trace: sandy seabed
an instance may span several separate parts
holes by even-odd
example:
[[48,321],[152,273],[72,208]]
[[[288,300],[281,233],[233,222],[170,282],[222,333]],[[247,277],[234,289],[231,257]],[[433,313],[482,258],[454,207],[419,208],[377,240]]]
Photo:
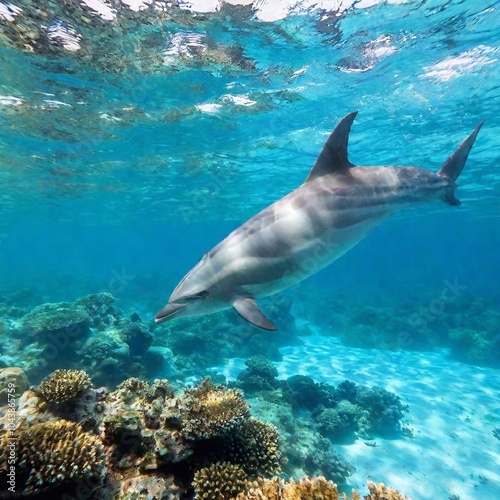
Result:
[[[492,500],[500,499],[500,440],[494,436],[493,430],[500,426],[500,370],[469,365],[451,359],[445,349],[431,352],[387,351],[372,349],[360,349],[343,346],[338,339],[315,334],[302,338],[304,345],[281,348],[284,361],[275,363],[281,379],[298,374],[310,376],[316,381],[336,385],[347,379],[361,385],[378,385],[397,394],[409,406],[408,427],[415,433],[413,438],[403,436],[397,439],[376,438],[377,447],[368,446],[360,438],[352,444],[334,446],[341,456],[356,467],[356,472],[348,479],[348,486],[363,490],[367,480],[382,481],[416,500],[446,500],[450,498],[464,500],[480,498]],[[244,360],[237,358],[222,366],[216,370],[233,380],[244,367]]]

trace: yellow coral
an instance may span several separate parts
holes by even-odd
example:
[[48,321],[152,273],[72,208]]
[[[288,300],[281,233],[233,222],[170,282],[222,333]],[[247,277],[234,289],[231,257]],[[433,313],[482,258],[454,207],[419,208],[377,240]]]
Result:
[[180,407],[183,431],[188,437],[198,438],[211,437],[231,428],[249,416],[249,407],[240,390],[234,389],[228,389],[223,386],[215,386],[207,377],[197,387],[186,390]]
[[[38,423],[24,429],[20,429],[16,434],[16,481],[22,489],[21,494],[26,495],[37,494],[69,481],[74,481],[101,475],[104,469],[105,461],[104,449],[97,436],[85,433],[79,424],[62,420]],[[6,456],[2,453],[0,457],[0,480],[6,469]]]
[[54,371],[51,375],[43,379],[36,391],[47,403],[61,403],[75,399],[91,386],[91,380],[88,374],[82,370],[63,370],[59,369]]
[[[297,482],[292,479],[287,482],[282,481],[277,478],[269,479],[258,478],[257,480],[248,482],[246,491],[242,491],[231,500],[349,500],[349,498],[345,493],[339,494],[337,487],[333,482],[327,481],[323,476],[312,478],[303,478]],[[370,494],[363,497],[364,500],[410,500],[393,489],[387,487],[382,483],[376,484],[369,481],[368,486]],[[351,500],[361,500],[361,496],[357,491],[352,492]]]
[[395,489],[389,488],[382,483],[377,484],[373,482],[368,482],[368,487],[370,494],[364,497],[365,500],[411,500],[397,492]]
[[208,467],[202,468],[195,473],[193,483],[196,499],[211,500],[229,500],[246,491],[248,486],[246,473],[238,466],[225,462],[216,462]]
[[282,500],[338,500],[339,498],[337,487],[333,482],[327,480],[323,477],[316,477],[314,478],[303,478],[297,483],[292,479],[287,483],[284,484],[282,490]]
[[249,482],[247,486],[248,490],[247,492],[242,492],[235,497],[235,500],[281,500],[281,481],[275,477],[271,479],[258,478],[254,481]]

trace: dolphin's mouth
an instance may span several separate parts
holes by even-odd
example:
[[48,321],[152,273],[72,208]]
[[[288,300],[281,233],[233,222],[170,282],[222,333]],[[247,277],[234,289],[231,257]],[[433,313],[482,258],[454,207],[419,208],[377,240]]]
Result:
[[156,323],[161,323],[170,319],[174,317],[177,313],[189,305],[187,304],[169,303],[159,311],[155,315],[154,319]]

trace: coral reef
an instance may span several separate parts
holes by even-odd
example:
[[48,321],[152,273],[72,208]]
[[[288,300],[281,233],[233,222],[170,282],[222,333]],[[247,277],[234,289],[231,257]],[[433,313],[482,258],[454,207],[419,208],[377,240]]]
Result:
[[304,408],[311,411],[314,419],[320,428],[335,440],[357,433],[366,438],[373,434],[386,435],[397,434],[401,429],[401,422],[408,410],[408,406],[402,403],[398,396],[380,387],[369,388],[357,385],[350,381],[345,381],[336,388],[327,384],[317,384],[310,377],[294,376],[287,379],[283,386],[283,390],[286,400],[296,409]]
[[103,415],[99,429],[104,443],[113,448],[112,462],[119,471],[133,466],[142,472],[157,469],[161,464],[176,463],[184,460],[192,454],[192,447],[184,438],[178,428],[177,422],[178,416],[177,400],[169,383],[164,380],[157,380],[152,384],[132,377],[119,385],[117,389],[106,397],[104,403]]
[[116,480],[115,486],[111,491],[107,490],[106,494],[113,493],[113,498],[121,500],[165,499],[172,500],[179,500],[183,498],[182,489],[175,485],[173,476],[166,476],[159,474],[143,474],[135,476],[129,477],[120,480]]
[[311,479],[307,478],[304,478],[297,482],[292,479],[283,485],[281,495],[284,500],[311,500],[315,499],[336,500],[340,497],[336,485],[322,477],[316,477]]
[[366,496],[364,496],[364,500],[410,500],[404,496],[399,493],[395,489],[389,488],[382,483],[377,484],[373,482],[369,482],[368,487],[370,494]]
[[408,405],[403,404],[398,396],[380,387],[366,388],[358,385],[356,399],[352,401],[368,413],[361,416],[358,421],[360,429],[366,434],[375,433],[381,435],[386,435],[397,434],[401,429],[401,421],[405,416],[408,411]]
[[226,462],[216,462],[208,467],[200,469],[195,473],[193,482],[196,498],[210,500],[229,500],[235,497],[240,493],[245,492],[248,484],[247,479],[247,474],[237,465]]
[[66,329],[71,330],[72,336],[84,336],[88,331],[89,316],[85,308],[75,303],[64,303],[49,303],[38,306],[20,319],[20,328],[24,331],[29,332],[37,336],[46,336],[55,331]]
[[353,434],[360,428],[359,420],[363,419],[367,421],[368,412],[364,411],[357,405],[355,405],[346,400],[341,400],[335,408],[327,408],[314,415],[314,419],[321,431],[336,441]]
[[185,435],[195,438],[205,438],[220,434],[234,427],[249,416],[249,406],[238,389],[228,389],[222,386],[216,386],[207,378],[194,388],[185,390],[181,404],[182,420],[182,428]]
[[337,484],[343,484],[354,471],[354,467],[337,455],[330,440],[324,437],[311,421],[311,417],[305,418],[302,411],[300,416],[295,416],[291,407],[282,399],[277,398],[273,401],[258,396],[249,399],[252,409],[252,415],[276,426],[280,437],[281,466],[284,474],[298,478],[303,476],[324,475]]
[[[0,40],[5,44],[23,51],[56,57],[61,56],[84,63],[89,69],[115,73],[130,72],[131,68],[142,73],[164,70],[166,65],[177,71],[184,67],[198,67],[212,64],[226,71],[253,71],[254,62],[244,55],[242,47],[236,45],[225,45],[201,35],[188,37],[184,32],[171,31],[168,26],[185,26],[193,29],[207,21],[207,16],[190,16],[175,2],[168,4],[161,1],[152,2],[147,8],[132,11],[127,4],[118,3],[114,6],[111,17],[98,15],[92,7],[84,3],[67,0],[48,9],[43,6],[34,7],[24,0],[19,0],[16,5],[22,9],[21,16],[15,7],[11,12],[6,6],[11,22],[3,22]],[[170,51],[165,55],[165,46],[170,46]],[[47,19],[55,20],[48,26]]]
[[304,333],[303,328],[298,328],[291,313],[292,302],[284,295],[269,300],[263,299],[262,307],[266,309],[271,320],[279,317],[280,324],[284,327],[270,336],[264,336],[255,331],[254,327],[245,323],[232,311],[224,311],[217,315],[209,315],[193,319],[187,318],[175,324],[167,323],[154,327],[155,339],[153,346],[159,346],[170,349],[174,356],[170,368],[174,369],[177,377],[189,376],[195,371],[220,363],[227,358],[236,357],[242,357],[263,356],[272,360],[281,360],[282,356],[278,348],[282,346],[300,343],[298,336]]
[[[259,479],[248,483],[246,491],[238,494],[234,500],[350,500],[361,500],[361,495],[357,492],[353,490],[351,498],[344,493],[339,493],[336,484],[320,476],[312,478],[302,478],[298,481],[290,480],[286,482],[277,478],[267,479]],[[365,500],[409,500],[395,490],[387,487],[382,483],[376,484],[370,481],[368,484],[369,494],[362,497]]]
[[91,386],[92,382],[88,374],[82,370],[60,370],[55,371],[49,376],[43,379],[40,385],[37,387],[35,392],[41,396],[47,403],[60,403],[69,401],[76,398]]
[[300,375],[295,375],[288,378],[283,386],[283,390],[286,398],[294,408],[304,408],[312,410],[321,405],[328,407],[332,406],[337,400],[334,387],[324,383],[317,384],[311,377]]
[[447,347],[454,358],[468,363],[498,367],[500,363],[500,339],[498,332],[500,321],[500,311],[497,302],[464,291],[459,294],[447,293],[453,285],[445,282],[445,288],[441,290],[407,290],[399,297],[368,296],[368,297],[340,294],[336,297],[317,296],[313,306],[307,300],[308,308],[299,312],[305,317],[310,317],[313,323],[321,325],[323,334],[339,336],[343,344],[361,348],[427,350],[437,347]]
[[263,356],[255,356],[248,359],[244,364],[248,367],[239,374],[237,378],[238,386],[246,392],[249,392],[263,390],[271,390],[276,388],[280,385],[277,379],[278,372],[272,362]]
[[22,368],[16,367],[7,367],[0,370],[0,406],[7,404],[10,395],[14,395],[14,397],[19,398],[29,387],[29,383],[26,375]]
[[78,299],[74,302],[75,306],[81,307],[85,310],[89,317],[90,322],[92,327],[100,327],[104,325],[110,326],[117,325],[119,321],[120,313],[114,306],[115,299],[112,294],[105,292],[101,292],[85,296]]
[[[296,342],[296,335],[304,332],[297,328],[290,311],[292,302],[284,296],[268,304],[273,317],[278,315],[282,324],[286,327],[271,338],[257,335],[253,327],[243,324],[238,316],[233,313],[223,313],[219,316],[205,316],[194,321],[187,319],[188,331],[171,324],[160,326],[144,322],[136,311],[126,316],[117,306],[114,296],[107,292],[86,295],[71,302],[48,303],[36,306],[30,311],[13,309],[7,306],[5,319],[0,320],[0,328],[7,331],[11,341],[7,343],[0,337],[0,367],[17,364],[25,370],[30,380],[36,383],[55,370],[77,368],[86,370],[97,385],[115,387],[128,377],[153,378],[161,374],[170,378],[181,379],[232,356],[238,355],[261,356],[249,361],[248,372],[240,381],[249,391],[251,386],[269,389],[277,386],[275,369],[263,356],[273,359],[281,359],[280,346]],[[11,303],[5,299],[5,304]]]
[[249,418],[237,426],[231,431],[226,433],[222,436],[222,442],[221,451],[223,456],[229,461],[240,466],[248,475],[253,477],[260,476],[268,476],[280,472],[281,467],[280,462],[281,453],[279,446],[279,437],[277,428],[272,425],[254,418]]
[[[349,474],[351,467],[335,455],[329,441],[318,434],[303,418],[296,419],[286,414],[293,409],[283,401],[266,404],[266,413],[272,408],[279,424],[285,426],[283,446],[279,437],[280,431],[274,425],[250,416],[249,407],[239,390],[216,385],[207,379],[177,395],[167,380],[155,380],[152,384],[137,378],[128,378],[112,392],[90,386],[88,374],[75,371],[58,370],[41,383],[37,393],[28,390],[18,399],[15,426],[10,424],[9,415],[0,410],[0,427],[10,430],[1,436],[0,459],[0,480],[6,480],[9,440],[14,432],[18,449],[17,476],[22,496],[47,492],[55,497],[74,496],[84,484],[87,496],[99,500],[110,498],[133,499],[146,497],[180,499],[191,498],[194,491],[196,498],[233,499],[273,499],[339,498],[334,481],[340,485]],[[286,474],[298,474],[296,482],[265,478],[281,472],[282,464]],[[394,492],[374,485],[371,498],[381,498]],[[298,480],[300,476],[322,474],[330,480],[319,478]],[[353,387],[345,384],[343,394],[354,394]],[[279,394],[281,389],[263,392],[267,395]],[[2,492],[0,498],[8,497]]]
[[12,341],[6,347],[9,356],[3,356],[8,362],[11,357],[19,362],[31,380],[38,381],[56,369],[78,367],[87,370],[97,384],[115,386],[128,377],[154,375],[164,367],[165,359],[172,358],[172,353],[161,349],[150,349],[154,340],[149,326],[143,322],[136,312],[128,319],[115,305],[115,299],[110,293],[104,292],[81,297],[73,302],[51,303],[40,305],[18,319],[9,319],[9,328],[12,332]]
[[[22,488],[22,494],[27,495],[34,494],[46,491],[66,482],[87,479],[92,476],[103,477],[105,462],[104,448],[97,437],[87,433],[76,423],[62,420],[39,423],[18,430],[16,434],[17,446],[16,481]],[[7,435],[0,447],[0,477],[7,471]],[[6,477],[2,477],[2,484],[5,484]]]

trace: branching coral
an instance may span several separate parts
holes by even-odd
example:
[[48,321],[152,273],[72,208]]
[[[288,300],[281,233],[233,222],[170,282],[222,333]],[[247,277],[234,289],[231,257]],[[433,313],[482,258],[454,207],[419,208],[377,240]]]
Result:
[[284,389],[285,396],[294,408],[305,408],[313,411],[313,416],[320,429],[328,433],[331,438],[337,438],[344,437],[351,433],[357,432],[366,437],[372,433],[383,434],[395,434],[401,429],[401,421],[408,410],[408,406],[404,404],[398,396],[380,387],[371,388],[357,385],[352,382],[346,381],[340,384],[337,389],[333,386],[326,384],[317,384],[310,377],[300,376],[294,376],[287,379]]
[[248,491],[244,493],[241,493],[236,496],[235,500],[277,500],[281,499],[281,494],[282,482],[277,478],[275,477],[271,479],[256,478],[257,479],[248,483]]
[[36,391],[47,403],[61,403],[75,399],[92,385],[91,379],[85,371],[81,370],[55,370],[52,374],[42,380]]
[[274,426],[254,418],[249,418],[233,429],[224,436],[224,449],[223,454],[228,460],[241,466],[249,475],[256,476],[267,476],[280,472],[280,464],[279,437],[277,429]]
[[[101,476],[104,470],[105,458],[104,449],[97,436],[85,433],[79,424],[62,420],[39,423],[18,431],[16,436],[17,440],[16,482],[23,488],[22,494],[26,495],[35,494],[48,490],[66,482],[79,480],[95,476]],[[0,471],[4,470],[4,466],[1,462],[6,459],[0,455]]]
[[315,409],[318,405],[322,405],[326,407],[333,407],[337,401],[337,397],[335,391],[335,387],[324,383],[316,383],[311,377],[300,375],[294,375],[287,379],[284,389],[285,396],[288,402],[295,408],[306,408],[311,410]]
[[[408,410],[408,406],[402,403],[401,399],[397,395],[386,390],[376,386],[372,388],[358,387],[356,403],[358,405],[369,413],[367,426],[368,424],[369,428],[361,429],[367,432],[374,432],[383,435],[397,433],[400,429],[402,420]],[[359,428],[363,428],[362,424]]]
[[[258,478],[257,480],[248,483],[247,491],[240,493],[236,496],[235,500],[348,500],[349,498],[345,493],[340,494],[335,484],[321,476],[312,478],[303,478],[296,482],[292,479],[287,482],[282,481],[277,478],[269,479]],[[363,497],[364,500],[411,500],[392,489],[386,487],[383,483],[377,484],[369,481],[368,486],[370,494]],[[361,500],[361,495],[357,492],[353,490],[351,500]]]
[[364,496],[364,500],[411,500],[399,493],[394,489],[386,487],[383,483],[375,484],[377,483],[369,482],[368,487],[370,494],[366,496]]
[[196,498],[206,500],[229,500],[246,491],[248,487],[247,476],[245,472],[239,466],[225,462],[216,462],[208,467],[200,469],[195,473],[193,482]]
[[358,430],[358,422],[363,416],[365,412],[357,405],[353,404],[346,400],[342,400],[335,408],[329,408],[325,409],[313,417],[321,429],[330,437],[338,440]]
[[339,498],[337,487],[333,482],[328,481],[323,477],[316,477],[314,478],[304,478],[297,482],[292,479],[283,485],[281,497],[284,500],[338,500]]
[[230,429],[249,416],[249,406],[238,389],[228,389],[223,386],[216,386],[207,377],[198,386],[185,391],[180,407],[183,432],[189,437],[196,438],[212,437]]
[[276,388],[279,384],[277,378],[278,372],[272,362],[263,356],[256,356],[248,359],[244,364],[248,367],[238,375],[238,383],[241,388],[246,391],[270,390]]

